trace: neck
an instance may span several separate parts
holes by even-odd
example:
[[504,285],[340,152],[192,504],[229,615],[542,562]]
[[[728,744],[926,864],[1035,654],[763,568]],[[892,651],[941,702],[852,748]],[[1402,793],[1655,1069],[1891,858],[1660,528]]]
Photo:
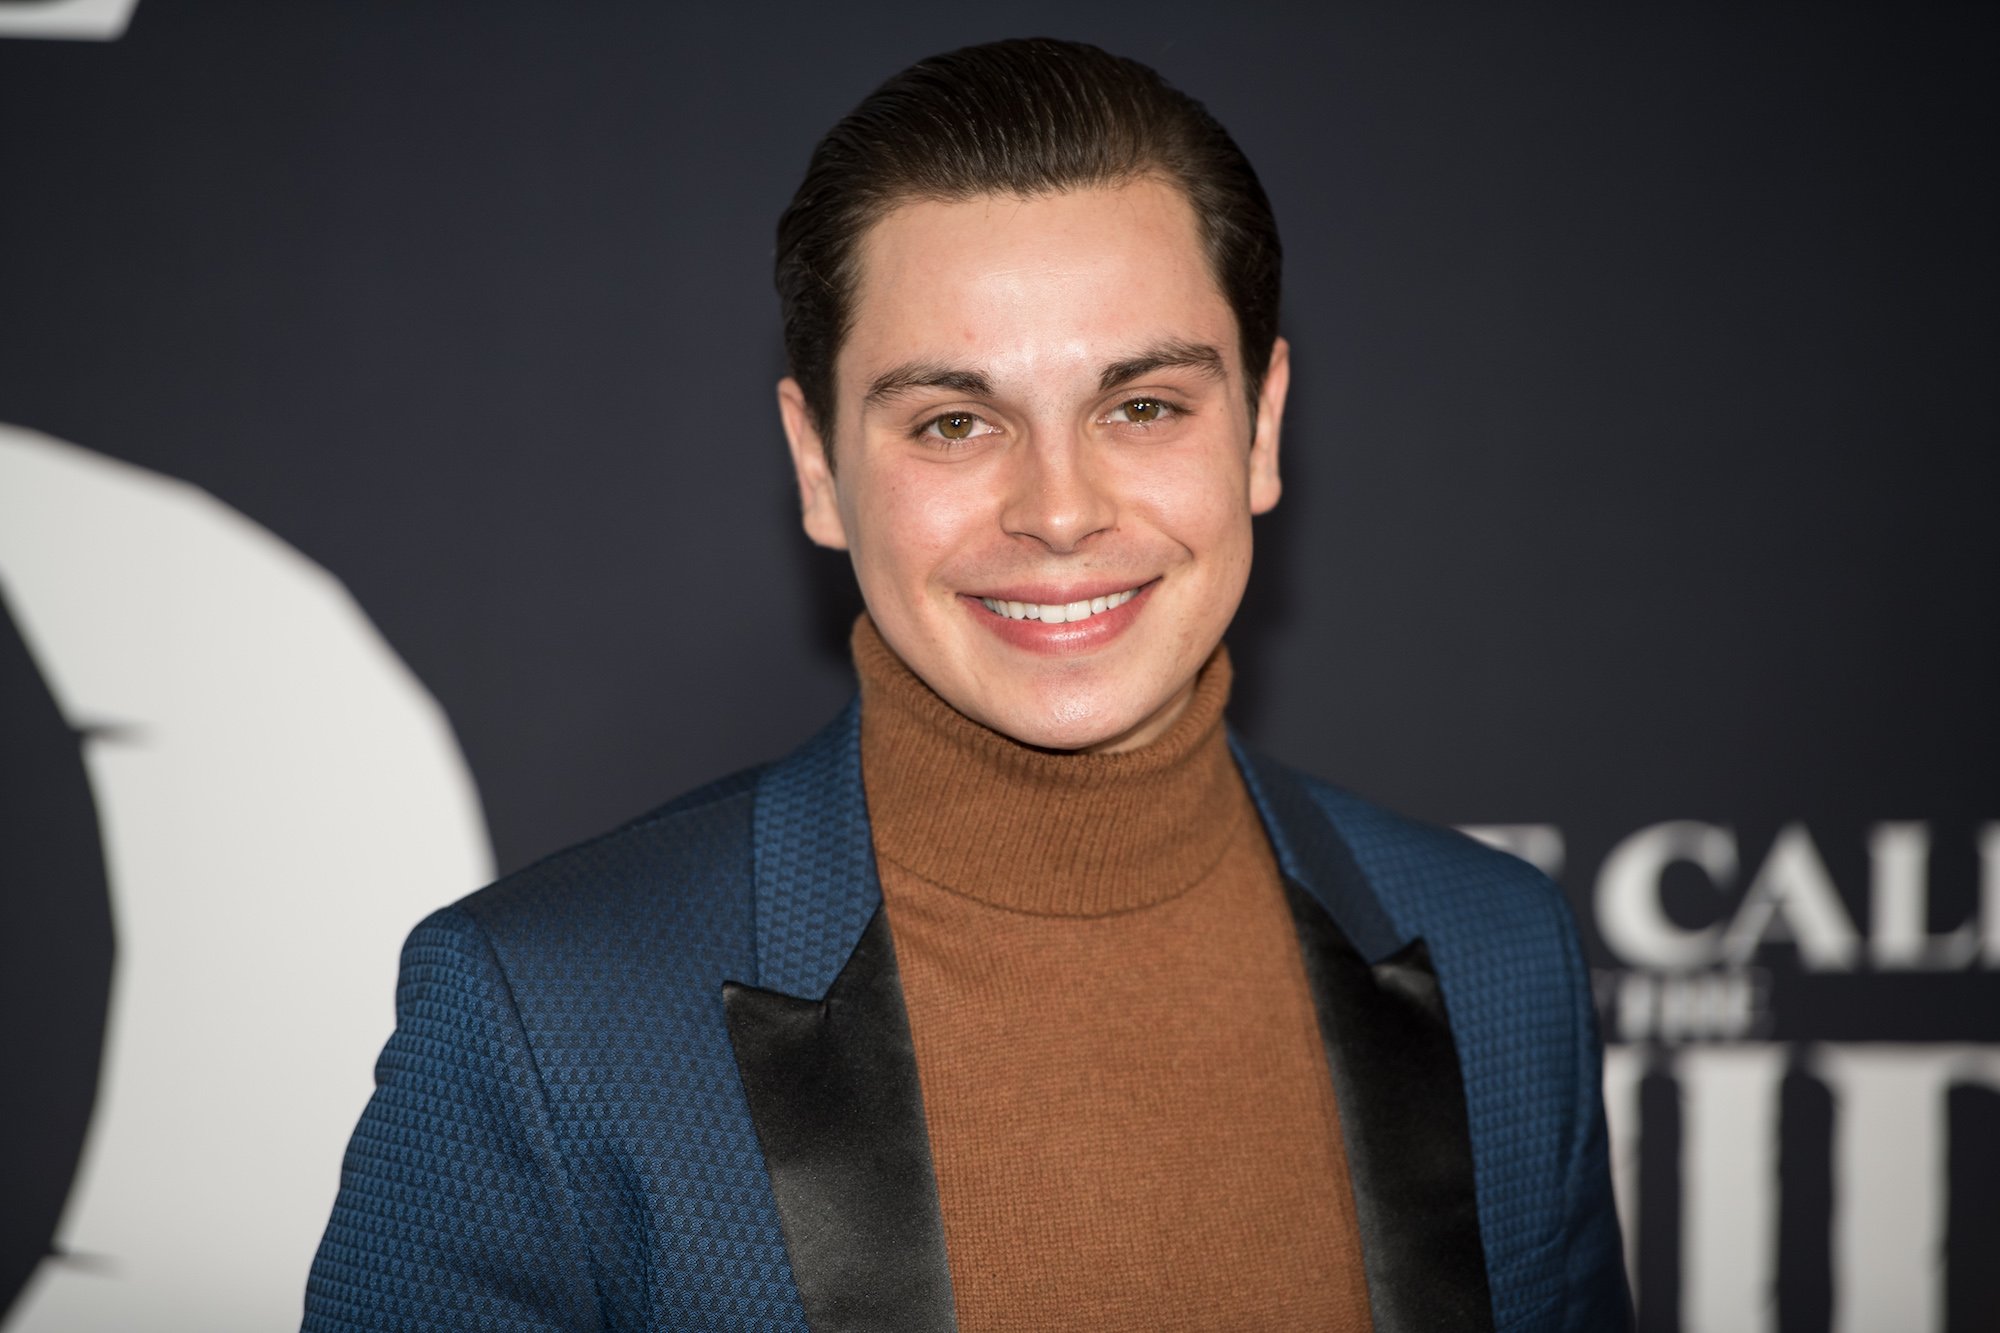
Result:
[[1094,916],[1139,909],[1178,895],[1210,871],[1249,807],[1226,742],[1223,714],[1231,679],[1227,654],[1220,646],[1178,702],[1157,716],[1156,734],[1108,752],[1052,752],[1024,745],[957,714],[897,658],[864,615],[854,630],[853,650],[861,682],[863,773],[876,852],[923,879],[993,905],[1033,914]]

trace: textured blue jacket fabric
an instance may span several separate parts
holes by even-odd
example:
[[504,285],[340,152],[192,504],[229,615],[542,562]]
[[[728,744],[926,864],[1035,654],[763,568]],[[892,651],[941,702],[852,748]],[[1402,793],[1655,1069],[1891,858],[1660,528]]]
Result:
[[[303,1323],[307,1330],[793,1330],[807,1327],[770,1182],[725,1023],[721,986],[731,980],[810,999],[825,995],[880,903],[860,777],[857,709],[782,762],[708,786],[602,838],[552,857],[434,914],[414,930],[402,954],[396,1029],[376,1066],[377,1087],[346,1152],[339,1197],[310,1276]],[[1585,970],[1562,895],[1533,869],[1453,833],[1410,822],[1238,750],[1238,757],[1286,877],[1310,892],[1370,962],[1421,937],[1439,978],[1462,1073],[1488,1282],[1497,1329],[1605,1333],[1631,1320],[1610,1190],[1595,1031]],[[1331,848],[1358,866],[1366,886],[1330,886],[1325,864]]]

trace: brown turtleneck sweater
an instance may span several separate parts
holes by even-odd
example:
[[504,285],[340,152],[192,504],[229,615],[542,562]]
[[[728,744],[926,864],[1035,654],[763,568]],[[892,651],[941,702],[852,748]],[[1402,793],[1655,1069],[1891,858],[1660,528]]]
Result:
[[878,865],[913,1035],[960,1330],[1371,1329],[1355,1212],[1321,1038],[1275,861],[1225,741],[1222,720],[1231,674],[1223,649],[1203,668],[1191,704],[1161,740],[1124,755],[1071,755],[1027,748],[961,716],[907,670],[864,616],[852,642],[861,681],[863,773]]

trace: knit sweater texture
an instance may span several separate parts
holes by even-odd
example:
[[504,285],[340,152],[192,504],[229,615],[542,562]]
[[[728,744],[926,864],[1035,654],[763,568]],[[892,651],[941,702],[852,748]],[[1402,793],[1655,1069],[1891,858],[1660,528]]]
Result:
[[1360,1242],[1333,1092],[1299,947],[1272,852],[1227,746],[1222,719],[1232,674],[1221,647],[1201,671],[1191,701],[1163,737],[1131,753],[1070,754],[1027,748],[960,715],[909,671],[864,616],[852,639],[862,690],[862,767],[877,861],[913,1036],[960,1330],[1371,1329]]

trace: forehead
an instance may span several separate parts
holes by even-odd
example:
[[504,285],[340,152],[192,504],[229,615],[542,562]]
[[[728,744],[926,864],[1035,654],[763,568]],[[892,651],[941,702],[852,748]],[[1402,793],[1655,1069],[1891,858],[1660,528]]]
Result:
[[916,357],[978,362],[996,372],[1046,375],[1071,364],[1092,374],[1106,358],[1166,339],[1200,341],[1228,349],[1232,374],[1238,366],[1233,314],[1214,279],[1193,209],[1179,189],[1152,177],[1115,186],[1028,197],[985,195],[954,201],[922,200],[900,205],[874,224],[862,238],[850,330],[839,359],[843,380]]

